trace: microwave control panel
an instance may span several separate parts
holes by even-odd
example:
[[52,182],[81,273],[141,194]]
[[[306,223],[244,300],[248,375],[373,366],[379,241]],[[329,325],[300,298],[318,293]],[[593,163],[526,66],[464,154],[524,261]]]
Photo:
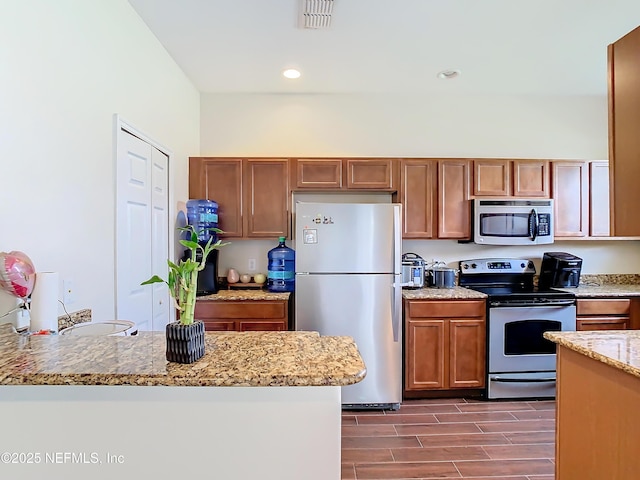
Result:
[[551,233],[550,225],[551,219],[551,215],[547,213],[538,214],[538,230],[537,234],[540,236],[549,236]]

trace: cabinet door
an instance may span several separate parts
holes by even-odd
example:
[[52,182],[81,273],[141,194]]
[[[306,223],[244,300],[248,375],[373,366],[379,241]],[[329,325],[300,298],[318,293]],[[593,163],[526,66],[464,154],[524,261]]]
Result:
[[446,320],[441,319],[427,320],[414,320],[410,319],[407,323],[407,346],[405,354],[406,364],[405,390],[446,389],[446,382],[445,372],[447,368],[446,336],[445,334]]
[[217,202],[219,206],[219,228],[224,231],[224,237],[243,237],[243,229],[242,209],[243,205],[242,190],[242,159],[229,159],[213,158],[191,157],[189,165],[189,198],[194,199],[209,199]]
[[394,161],[390,159],[346,159],[345,162],[347,185],[347,189],[384,190],[393,190],[395,177],[394,172]]
[[611,163],[612,213],[613,236],[640,236],[640,224],[635,206],[640,205],[640,189],[637,182],[640,177],[640,136],[637,129],[640,124],[640,58],[640,26],[610,45],[608,50],[609,96],[609,159]]
[[437,237],[441,239],[469,239],[471,235],[470,206],[469,194],[470,184],[469,175],[470,161],[462,160],[438,160],[438,192],[437,217],[438,228]]
[[499,197],[511,195],[511,160],[473,160],[473,166],[474,170],[473,193],[476,196],[484,196]]
[[291,165],[292,171],[293,183],[296,189],[313,189],[317,190],[334,189],[341,189],[343,185],[342,175],[343,175],[342,159],[295,159]]
[[400,196],[403,207],[403,238],[415,238],[430,239],[435,237],[435,202],[437,161],[431,160],[413,160],[408,159],[402,161],[401,174]]
[[289,237],[289,211],[288,207],[290,196],[288,178],[288,160],[256,159],[246,159],[245,163],[244,182],[244,215],[246,224],[245,237],[265,237],[272,238],[282,236]]
[[554,202],[555,226],[555,237],[584,237],[588,235],[588,162],[578,162],[562,161],[553,163],[553,187],[552,191]]
[[609,165],[607,161],[595,161],[589,163],[589,172],[590,202],[589,206],[590,214],[590,235],[597,237],[608,237],[610,233],[609,170]]
[[449,388],[474,388],[485,387],[485,321],[481,319],[450,319],[449,324]]
[[513,160],[513,195],[519,197],[538,197],[549,198],[550,194],[550,167],[549,169],[550,162],[542,160],[538,161],[530,160]]

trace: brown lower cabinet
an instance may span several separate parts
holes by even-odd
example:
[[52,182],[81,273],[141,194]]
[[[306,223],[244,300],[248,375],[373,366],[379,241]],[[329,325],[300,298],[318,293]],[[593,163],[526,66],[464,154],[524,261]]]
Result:
[[206,331],[282,331],[287,330],[289,325],[288,312],[288,300],[241,300],[237,301],[197,300],[195,310],[195,318],[204,322]]
[[576,330],[580,331],[599,330],[622,330],[630,328],[630,312],[631,302],[629,298],[593,298],[591,299],[577,299],[576,306]]
[[484,300],[404,300],[405,322],[405,392],[414,393],[424,391],[459,389],[479,389],[485,386],[485,369],[486,317]]

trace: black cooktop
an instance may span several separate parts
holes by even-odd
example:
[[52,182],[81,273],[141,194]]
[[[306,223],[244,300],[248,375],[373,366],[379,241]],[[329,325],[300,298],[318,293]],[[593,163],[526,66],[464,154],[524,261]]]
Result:
[[494,303],[499,302],[504,305],[512,303],[519,304],[523,303],[541,305],[557,303],[564,304],[570,304],[575,302],[575,294],[567,291],[552,289],[540,290],[536,287],[508,286],[504,285],[498,286],[484,286],[475,285],[466,287],[487,294],[490,302]]

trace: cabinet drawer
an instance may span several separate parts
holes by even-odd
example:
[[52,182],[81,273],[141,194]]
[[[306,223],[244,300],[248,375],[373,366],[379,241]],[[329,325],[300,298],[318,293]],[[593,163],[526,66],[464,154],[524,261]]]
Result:
[[247,331],[282,331],[286,330],[286,326],[285,321],[266,321],[246,320],[242,320],[238,322],[238,330],[242,332]]
[[203,320],[205,327],[205,331],[235,331],[236,328],[234,320],[228,321],[215,321]]
[[203,320],[210,319],[282,319],[286,318],[285,303],[280,301],[274,302],[267,302],[263,301],[249,302],[217,301],[209,302],[196,302],[195,313],[195,318]]
[[412,318],[429,318],[474,317],[485,317],[485,300],[479,300],[468,301],[460,300],[453,300],[451,301],[413,301],[409,302],[409,311],[408,316]]
[[605,317],[591,317],[578,319],[576,323],[576,330],[579,331],[604,330],[626,330],[628,327],[628,317],[621,317],[607,316]]
[[627,299],[577,299],[577,315],[629,315],[630,309],[630,299],[626,298]]

